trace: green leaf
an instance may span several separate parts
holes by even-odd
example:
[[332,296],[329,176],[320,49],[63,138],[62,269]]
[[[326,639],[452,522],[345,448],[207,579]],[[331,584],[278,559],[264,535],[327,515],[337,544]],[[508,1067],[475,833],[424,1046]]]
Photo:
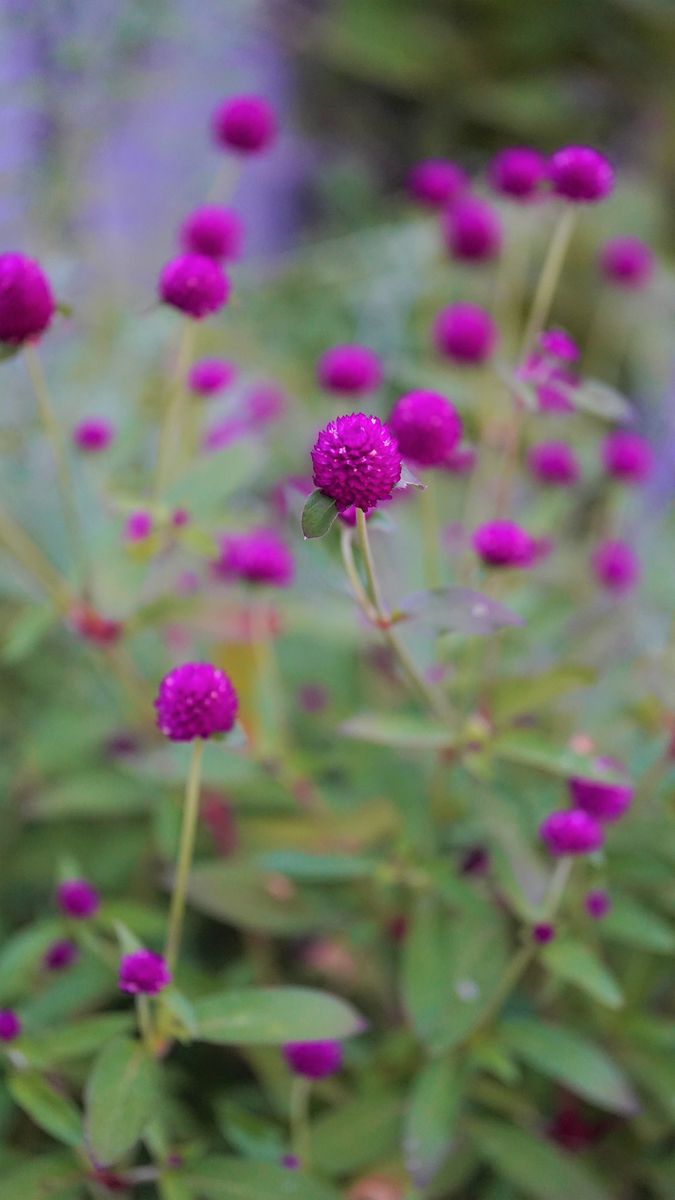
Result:
[[295,987],[279,987],[235,990],[202,998],[194,1006],[198,1024],[197,1040],[224,1045],[281,1045],[287,1042],[345,1038],[362,1031],[366,1024],[351,1004],[330,994],[315,989]]
[[0,1002],[5,1003],[19,997],[26,991],[34,971],[38,968],[47,949],[62,933],[64,923],[58,918],[54,917],[37,923],[15,934],[6,941],[0,953]]
[[216,1103],[216,1111],[219,1125],[224,1137],[231,1147],[245,1157],[278,1163],[283,1155],[286,1143],[283,1131],[267,1117],[262,1117],[225,1096]]
[[241,863],[231,864],[214,861],[196,865],[191,874],[189,884],[189,901],[198,911],[243,929],[276,935],[294,935],[308,933],[330,922],[328,915],[319,904],[297,891],[279,900],[267,890],[267,875],[252,864]]
[[557,940],[544,948],[541,958],[547,969],[565,981],[573,984],[601,1003],[611,1008],[620,1008],[624,1002],[624,998],[617,982],[609,970],[592,950],[583,944],[572,940]]
[[475,590],[459,586],[432,589],[415,593],[403,600],[399,609],[409,618],[423,622],[439,632],[450,632],[465,635],[490,635],[506,627],[523,625],[523,619],[499,602]]
[[586,378],[580,386],[575,386],[570,392],[570,398],[575,407],[604,419],[623,422],[631,420],[634,416],[634,409],[630,401],[620,392],[601,381]]
[[620,1069],[602,1048],[582,1035],[562,1027],[528,1018],[515,1018],[502,1022],[501,1038],[512,1051],[532,1067],[567,1087],[574,1092],[602,1108],[626,1115],[634,1115],[639,1106],[630,1084]]
[[56,1139],[70,1146],[78,1146],[82,1140],[82,1125],[81,1114],[73,1102],[49,1084],[38,1072],[31,1070],[24,1070],[8,1077],[8,1088],[14,1100],[38,1126]]
[[596,677],[596,672],[589,667],[578,665],[558,666],[540,675],[508,677],[504,678],[497,683],[492,692],[492,706],[495,720],[498,724],[507,721],[528,712],[536,713],[545,705],[572,691],[586,687],[592,683]]
[[30,1161],[9,1168],[3,1168],[0,1180],[0,1200],[81,1200],[82,1194],[80,1183],[82,1171],[71,1154],[58,1153],[33,1156]]
[[488,1161],[496,1172],[511,1181],[519,1190],[519,1195],[538,1200],[612,1200],[612,1196],[586,1166],[564,1154],[547,1142],[534,1137],[520,1128],[495,1121],[478,1120],[470,1122],[470,1133],[481,1156]]
[[415,904],[402,946],[400,987],[403,1005],[409,1019],[417,1035],[424,1040],[430,1039],[436,1031],[446,1000],[444,985],[446,980],[445,949],[445,933],[448,916],[431,896],[421,896]]
[[524,732],[512,732],[499,736],[493,743],[494,753],[500,758],[520,765],[532,767],[552,774],[566,777],[577,776],[599,781],[616,782],[620,781],[616,772],[598,765],[598,760],[576,754],[568,748],[550,744],[541,739],[538,735]]
[[262,870],[281,873],[293,879],[316,883],[336,883],[370,877],[376,870],[378,865],[377,860],[361,858],[354,855],[344,854],[315,854],[297,850],[280,850],[266,853],[257,860]]
[[602,934],[612,940],[661,954],[670,954],[675,947],[675,932],[667,920],[633,899],[625,896],[613,895],[611,909],[602,921]]
[[423,717],[418,717],[395,713],[363,713],[351,717],[340,725],[338,731],[349,738],[381,746],[390,746],[400,749],[418,749],[423,750],[449,748],[455,740],[448,728]]
[[406,464],[402,464],[400,479],[394,487],[394,491],[411,489],[422,490],[426,490],[427,486],[414,474]]
[[57,621],[58,617],[53,607],[39,607],[32,605],[21,611],[11,624],[3,640],[1,656],[6,663],[18,663],[34,651]]
[[126,1031],[134,1023],[131,1014],[123,1013],[113,1013],[81,1018],[75,1023],[21,1038],[20,1048],[32,1065],[44,1068],[86,1056],[99,1049],[105,1041]]
[[172,507],[188,507],[193,520],[197,524],[199,519],[213,514],[220,515],[225,501],[234,493],[254,479],[260,468],[262,459],[260,445],[251,439],[239,441],[223,450],[199,455],[194,458],[190,467],[168,491],[167,500]]
[[301,522],[302,531],[305,539],[314,539],[323,537],[331,528],[338,514],[335,501],[318,488],[311,493],[303,508]]
[[187,1168],[183,1177],[194,1193],[204,1200],[278,1200],[339,1200],[338,1194],[333,1188],[312,1178],[303,1172],[287,1169],[273,1164],[214,1155],[200,1164]]
[[658,1102],[673,1121],[675,1121],[675,1061],[672,1051],[668,1054],[630,1047],[625,1049],[623,1053],[630,1070],[644,1090]]
[[378,1090],[338,1105],[331,1111],[321,1116],[312,1123],[311,1134],[312,1157],[321,1171],[329,1175],[341,1176],[354,1173],[395,1155],[400,1144],[403,1105],[401,1098],[390,1090]]
[[448,1058],[442,1058],[427,1064],[415,1080],[405,1127],[404,1144],[406,1166],[417,1188],[426,1188],[441,1167],[451,1148],[462,1096],[461,1082],[456,1063]]
[[89,1148],[95,1160],[105,1166],[115,1164],[129,1152],[140,1138],[146,1125],[155,1111],[159,1095],[159,1073],[157,1063],[149,1057],[140,1043],[131,1039],[119,1038],[108,1044],[97,1058],[87,1083],[85,1101],[85,1127]]

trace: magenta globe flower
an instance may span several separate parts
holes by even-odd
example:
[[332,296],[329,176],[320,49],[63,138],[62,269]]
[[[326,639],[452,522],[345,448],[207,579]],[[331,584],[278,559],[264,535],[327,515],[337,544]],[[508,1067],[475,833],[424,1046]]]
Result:
[[181,246],[185,253],[202,255],[215,260],[238,260],[242,253],[244,230],[243,222],[236,212],[230,208],[215,206],[203,206],[190,213],[181,226],[180,235]]
[[475,531],[472,541],[475,552],[485,565],[496,567],[523,567],[529,565],[534,558],[535,541],[527,532],[514,522],[507,520],[494,520],[484,524]]
[[614,188],[614,171],[608,160],[593,148],[584,146],[568,146],[557,151],[550,160],[549,169],[553,192],[563,198],[574,203],[588,203],[597,202],[607,197]]
[[159,280],[159,296],[162,301],[195,320],[200,320],[221,309],[228,299],[230,291],[230,283],[219,264],[201,254],[184,254],[169,261],[162,269]]
[[464,365],[479,365],[488,360],[493,352],[497,339],[497,329],[494,321],[487,311],[473,304],[467,303],[457,303],[441,310],[436,316],[433,328],[433,341],[438,352],[456,363]]
[[343,1053],[340,1041],[323,1041],[299,1043],[288,1043],[283,1046],[283,1054],[288,1066],[294,1074],[313,1080],[319,1080],[336,1073],[341,1069]]
[[57,902],[60,909],[63,914],[72,918],[81,920],[90,918],[97,912],[100,906],[100,899],[97,890],[85,880],[79,879],[72,879],[61,883],[57,889]]
[[595,765],[599,768],[615,771],[624,776],[623,782],[606,782],[574,776],[568,780],[568,787],[573,806],[584,810],[599,821],[616,821],[628,810],[634,795],[634,788],[625,771],[622,764],[611,758],[602,757],[595,759]]
[[123,956],[120,963],[118,985],[121,991],[131,994],[155,995],[167,987],[171,982],[172,977],[165,960],[162,956],[144,948]]
[[638,558],[629,544],[617,539],[606,541],[597,546],[592,556],[591,563],[597,582],[608,591],[618,595],[628,592],[633,589],[639,580],[640,568]]
[[607,241],[600,251],[598,262],[600,272],[608,282],[620,288],[638,290],[645,286],[651,279],[654,271],[654,257],[649,247],[637,237],[617,237]]
[[607,892],[602,889],[593,889],[586,894],[584,901],[584,906],[587,914],[594,920],[599,920],[605,917],[611,908],[611,901]]
[[75,963],[79,957],[79,950],[77,944],[70,939],[61,939],[52,943],[45,952],[42,961],[43,968],[49,971],[58,971],[67,969]]
[[462,433],[461,421],[453,405],[443,396],[434,392],[421,390],[408,393],[398,400],[391,413],[389,423],[396,439],[402,456],[421,467],[437,467],[444,464],[461,439]]
[[489,167],[488,175],[491,186],[498,193],[518,202],[530,201],[541,194],[542,186],[548,177],[548,165],[545,158],[535,150],[523,147],[506,148],[496,155]]
[[236,376],[236,370],[233,364],[224,360],[212,358],[213,359],[204,359],[194,363],[190,369],[188,376],[188,385],[191,391],[199,395],[208,396],[216,394],[231,384]]
[[0,1042],[10,1042],[19,1037],[22,1028],[20,1019],[14,1011],[9,1009],[0,1010]]
[[539,345],[543,353],[560,361],[573,362],[579,358],[580,352],[578,345],[564,330],[558,329],[543,331],[539,338]]
[[189,741],[229,732],[235,724],[238,706],[237,695],[229,677],[209,663],[186,663],[175,668],[162,679],[155,703],[158,729],[172,741]]
[[153,520],[150,513],[142,510],[130,514],[125,523],[123,535],[125,540],[132,543],[143,541],[151,534],[153,527]]
[[411,199],[428,208],[440,208],[453,203],[468,186],[468,179],[464,171],[456,164],[449,160],[437,158],[422,161],[413,167],[409,174],[406,185],[408,194]]
[[364,346],[356,344],[337,345],[326,352],[319,361],[317,371],[318,380],[321,386],[330,391],[342,394],[363,395],[376,389],[382,381],[382,370],[379,358],[373,351]]
[[361,413],[338,416],[319,432],[311,453],[314,485],[335,501],[337,509],[341,512],[353,505],[365,512],[390,496],[401,475],[401,455],[392,430],[375,416]]
[[644,483],[649,477],[654,467],[654,454],[648,442],[638,434],[620,429],[608,435],[602,445],[601,453],[603,465],[607,473],[613,478],[624,483],[635,484]]
[[568,809],[551,812],[540,826],[540,835],[551,854],[555,856],[588,854],[597,850],[603,845],[603,832],[599,823],[583,809]]
[[256,95],[240,95],[228,99],[219,105],[212,117],[212,132],[214,140],[219,147],[245,156],[259,153],[269,148],[277,137],[277,122],[276,115],[270,104],[263,97]]
[[442,218],[442,234],[447,251],[455,260],[475,263],[494,260],[500,253],[502,242],[502,226],[499,216],[491,206],[485,201],[473,196],[465,196],[458,199],[456,203],[445,211]]
[[544,945],[549,943],[555,938],[555,929],[550,923],[538,923],[532,929],[532,937],[535,942],[540,945]]
[[530,448],[527,458],[528,467],[533,477],[543,484],[550,486],[571,486],[576,483],[579,477],[579,464],[571,448],[565,442],[552,441],[535,445]]
[[0,342],[17,346],[37,339],[44,333],[50,324],[55,311],[55,303],[49,282],[37,261],[16,253],[0,254]]
[[113,440],[115,432],[113,424],[103,418],[87,418],[76,425],[72,434],[73,444],[79,449],[88,453],[96,453],[101,452],[107,448]]
[[248,533],[224,536],[221,541],[219,558],[213,568],[216,576],[226,580],[239,579],[251,584],[278,587],[289,587],[293,580],[295,565],[293,555],[285,543],[274,531],[261,529]]

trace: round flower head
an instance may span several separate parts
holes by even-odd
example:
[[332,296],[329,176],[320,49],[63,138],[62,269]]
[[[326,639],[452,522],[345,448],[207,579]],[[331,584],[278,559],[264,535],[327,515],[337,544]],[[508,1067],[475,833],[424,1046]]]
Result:
[[130,514],[125,523],[124,530],[124,537],[126,541],[133,542],[143,541],[152,533],[153,523],[151,514],[145,511],[140,510]]
[[114,437],[114,428],[110,422],[102,418],[87,418],[79,423],[73,430],[72,436],[73,444],[82,451],[90,453],[96,453],[105,450],[110,444]]
[[520,202],[531,200],[541,193],[541,188],[548,175],[548,166],[543,156],[529,148],[514,147],[505,149],[496,155],[489,166],[489,178],[492,188],[498,193]]
[[601,453],[604,468],[611,477],[624,483],[637,484],[644,482],[652,472],[654,461],[653,452],[648,442],[639,435],[630,431],[620,430],[609,434],[603,443]]
[[487,311],[471,303],[458,303],[441,310],[436,316],[433,328],[433,340],[439,353],[460,364],[482,364],[489,358],[494,349],[497,338],[497,331],[494,321]]
[[342,1061],[342,1046],[340,1042],[334,1041],[316,1041],[318,1042],[288,1043],[283,1046],[283,1055],[289,1067],[293,1073],[313,1080],[321,1079],[336,1073],[341,1069]]
[[166,263],[159,276],[159,294],[162,301],[198,321],[219,310],[227,301],[231,285],[219,264],[202,254],[191,253],[178,256]]
[[550,943],[555,938],[555,929],[550,923],[539,923],[532,928],[532,939],[538,944],[542,945]]
[[614,821],[619,819],[626,811],[630,805],[634,794],[634,789],[621,764],[611,758],[601,757],[594,760],[597,767],[614,771],[625,776],[621,782],[606,782],[578,777],[569,778],[568,785],[571,801],[575,807],[582,809],[600,821]]
[[146,949],[140,949],[122,957],[120,964],[118,983],[120,990],[126,993],[152,995],[159,993],[171,983],[171,974],[165,961],[162,956]]
[[603,844],[603,832],[599,823],[582,809],[567,809],[553,812],[544,820],[540,827],[540,835],[552,855],[556,856],[585,854],[598,850]]
[[389,423],[398,443],[402,456],[421,467],[437,467],[444,464],[461,439],[462,433],[462,423],[452,404],[443,396],[434,392],[421,390],[408,393],[399,399],[392,410]]
[[243,156],[262,152],[274,142],[277,134],[277,120],[273,109],[263,97],[255,95],[243,95],[230,98],[219,105],[212,117],[212,134],[217,145],[224,149],[231,150]]
[[45,969],[51,971],[60,971],[72,966],[79,957],[79,950],[77,944],[70,939],[62,939],[54,942],[46,949],[42,962]]
[[534,541],[528,533],[514,522],[507,520],[496,520],[484,524],[475,531],[472,539],[474,550],[485,564],[494,567],[520,567],[528,565],[532,561]]
[[357,413],[337,417],[319,432],[311,453],[314,485],[334,500],[340,513],[354,504],[365,512],[390,496],[401,475],[401,456],[392,430],[375,416]]
[[610,194],[614,185],[614,171],[608,160],[593,148],[582,146],[569,146],[559,150],[550,158],[549,169],[550,177],[554,193],[574,203],[587,203],[600,201]]
[[236,693],[230,680],[224,673],[207,663],[187,663],[173,669],[162,680],[155,702],[158,729],[172,741],[188,741],[228,732],[234,725],[238,706]]
[[531,473],[539,482],[552,486],[571,486],[579,479],[579,466],[576,458],[571,448],[565,442],[552,442],[541,443],[530,448],[527,458],[528,466]]
[[317,370],[318,380],[321,386],[330,391],[343,394],[362,395],[375,390],[382,382],[382,369],[378,356],[367,347],[356,344],[337,345],[326,352],[319,361]]
[[20,254],[9,253],[0,255],[0,342],[16,346],[39,338],[49,326],[55,310],[55,304],[49,282],[37,262]]
[[476,197],[466,196],[461,198],[443,214],[442,231],[445,244],[450,255],[458,261],[476,262],[493,260],[500,254],[502,239],[502,227],[498,215],[488,203]]
[[21,1033],[21,1022],[15,1011],[8,1009],[2,1009],[0,1012],[0,1042],[10,1042],[15,1040]]
[[73,879],[61,883],[57,890],[57,904],[64,915],[77,919],[88,919],[97,912],[100,905],[100,900],[97,891],[87,881],[80,879]]
[[231,384],[234,380],[236,373],[234,366],[225,360],[217,359],[203,359],[193,364],[188,375],[188,385],[191,391],[197,394],[207,396],[216,394]]
[[464,171],[456,164],[451,161],[437,158],[425,160],[419,163],[410,171],[407,181],[407,192],[411,199],[429,208],[440,208],[453,203],[468,185],[468,179]]
[[580,352],[577,344],[564,330],[555,329],[542,332],[539,338],[539,346],[544,354],[562,361],[573,362],[579,358]]
[[235,211],[229,208],[218,206],[202,206],[188,215],[181,227],[180,236],[181,246],[186,253],[202,255],[215,260],[235,260],[241,258],[244,230],[243,223]]
[[584,900],[584,906],[587,913],[591,918],[598,920],[606,916],[611,907],[611,901],[606,891],[602,889],[594,889],[587,893]]
[[619,540],[607,540],[596,547],[592,557],[592,567],[597,581],[608,591],[617,594],[628,592],[637,584],[640,573],[639,561],[634,551],[626,542]]
[[278,587],[287,587],[292,583],[294,572],[294,558],[286,543],[272,530],[257,530],[249,533],[225,536],[221,541],[220,557],[214,565],[214,574],[225,579],[240,579],[248,583]]
[[618,287],[637,290],[646,285],[652,277],[654,268],[654,260],[652,252],[648,246],[636,237],[617,237],[607,241],[601,249],[598,262],[601,273],[607,281]]

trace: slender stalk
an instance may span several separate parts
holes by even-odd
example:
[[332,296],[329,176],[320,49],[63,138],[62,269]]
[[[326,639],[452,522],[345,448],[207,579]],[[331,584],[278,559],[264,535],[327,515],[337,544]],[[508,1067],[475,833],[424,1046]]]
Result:
[[68,584],[25,531],[4,508],[0,507],[0,540],[13,557],[40,585],[59,611],[66,612],[71,607],[72,597]]
[[354,561],[352,531],[348,526],[343,525],[340,536],[340,543],[343,562],[347,576],[356,600],[363,612],[374,622],[377,618],[377,614],[372,607],[368,596],[363,586]]
[[574,864],[574,860],[572,856],[567,855],[560,858],[552,872],[544,904],[544,914],[548,919],[552,919],[558,910]]
[[184,319],[170,385],[169,396],[163,420],[161,424],[157,456],[154,492],[156,498],[160,497],[170,481],[176,447],[180,445],[184,427],[187,398],[185,378],[192,351],[193,327],[189,319]]
[[440,586],[439,544],[440,540],[438,498],[436,480],[430,477],[427,481],[427,485],[421,496],[422,528],[425,584],[429,588],[435,588]]
[[187,780],[178,858],[170,910],[165,955],[170,971],[175,970],[179,952],[185,908],[188,881],[194,850],[199,810],[201,766],[204,742],[196,738],[192,745],[192,756]]
[[142,994],[137,994],[135,998],[138,1026],[143,1045],[147,1052],[152,1053],[153,1037],[152,1020],[149,996]]
[[290,1109],[291,1141],[293,1152],[297,1158],[303,1170],[308,1171],[310,1164],[310,1140],[309,1103],[311,1092],[311,1080],[301,1076],[295,1076],[291,1088]]
[[385,625],[389,623],[390,617],[384,603],[377,575],[368,533],[366,516],[363,510],[356,508],[357,534],[365,570],[370,598],[379,620]]
[[531,349],[537,336],[541,331],[547,321],[566,255],[576,223],[577,211],[573,205],[567,205],[563,210],[554,229],[535,292],[523,339],[521,357],[525,358]]

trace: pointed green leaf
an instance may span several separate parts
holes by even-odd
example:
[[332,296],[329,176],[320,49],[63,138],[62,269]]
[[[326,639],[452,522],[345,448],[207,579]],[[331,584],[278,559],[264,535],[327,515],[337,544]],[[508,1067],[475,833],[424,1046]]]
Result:
[[115,1164],[130,1151],[140,1138],[157,1105],[159,1092],[159,1069],[157,1063],[149,1057],[139,1042],[124,1038],[119,1038],[108,1044],[97,1058],[87,1083],[85,1101],[85,1126],[88,1145],[94,1160],[105,1166]]
[[82,1124],[81,1115],[75,1104],[62,1093],[58,1091],[36,1071],[26,1070],[9,1077],[8,1083],[9,1091],[16,1102],[37,1125],[56,1139],[70,1146],[78,1146],[82,1139]]
[[301,521],[302,531],[305,539],[314,539],[323,537],[331,528],[337,516],[337,508],[334,500],[317,488],[311,494],[307,500],[303,509]]
[[453,735],[446,727],[427,718],[395,713],[362,713],[354,716],[343,722],[339,728],[339,732],[350,738],[376,745],[391,746],[401,749],[419,749],[423,750],[447,748],[453,744]]
[[312,1123],[311,1134],[312,1157],[321,1173],[339,1176],[364,1170],[375,1163],[394,1156],[400,1144],[403,1107],[401,1097],[390,1090],[378,1089],[338,1105],[330,1111],[321,1115]]
[[342,999],[315,989],[295,987],[241,989],[209,996],[196,1001],[194,1006],[197,1022],[197,1040],[224,1045],[281,1045],[287,1042],[345,1038],[363,1031],[365,1023],[353,1006]]
[[612,940],[645,949],[655,953],[670,954],[675,948],[675,931],[668,921],[639,902],[629,897],[615,895],[612,899],[612,907],[602,922],[602,935]]
[[527,1018],[514,1018],[501,1023],[501,1038],[512,1051],[531,1066],[602,1108],[626,1115],[634,1115],[639,1107],[634,1091],[624,1074],[604,1049],[577,1032],[555,1025]]
[[573,984],[601,1003],[611,1008],[618,1008],[623,1005],[624,999],[618,983],[609,970],[594,952],[582,943],[569,940],[556,941],[544,948],[541,958],[547,969],[565,981]]
[[455,1062],[447,1058],[434,1061],[426,1065],[415,1080],[405,1127],[404,1144],[406,1166],[415,1185],[420,1188],[426,1187],[437,1173],[451,1149],[462,1096],[460,1075]]
[[519,1190],[518,1195],[533,1200],[608,1200],[613,1200],[612,1195],[587,1167],[561,1152],[543,1139],[538,1139],[520,1128],[495,1121],[477,1120],[470,1123],[470,1133],[481,1156],[488,1161],[496,1172],[511,1181]]
[[32,1155],[31,1160],[9,1168],[4,1166],[0,1178],[0,1200],[81,1200],[82,1196],[81,1184],[82,1171],[73,1155],[64,1153]]
[[188,1167],[183,1176],[194,1194],[205,1200],[280,1200],[339,1200],[339,1195],[332,1187],[313,1178],[304,1172],[284,1169],[280,1166],[268,1163],[223,1156],[213,1156],[200,1164]]

